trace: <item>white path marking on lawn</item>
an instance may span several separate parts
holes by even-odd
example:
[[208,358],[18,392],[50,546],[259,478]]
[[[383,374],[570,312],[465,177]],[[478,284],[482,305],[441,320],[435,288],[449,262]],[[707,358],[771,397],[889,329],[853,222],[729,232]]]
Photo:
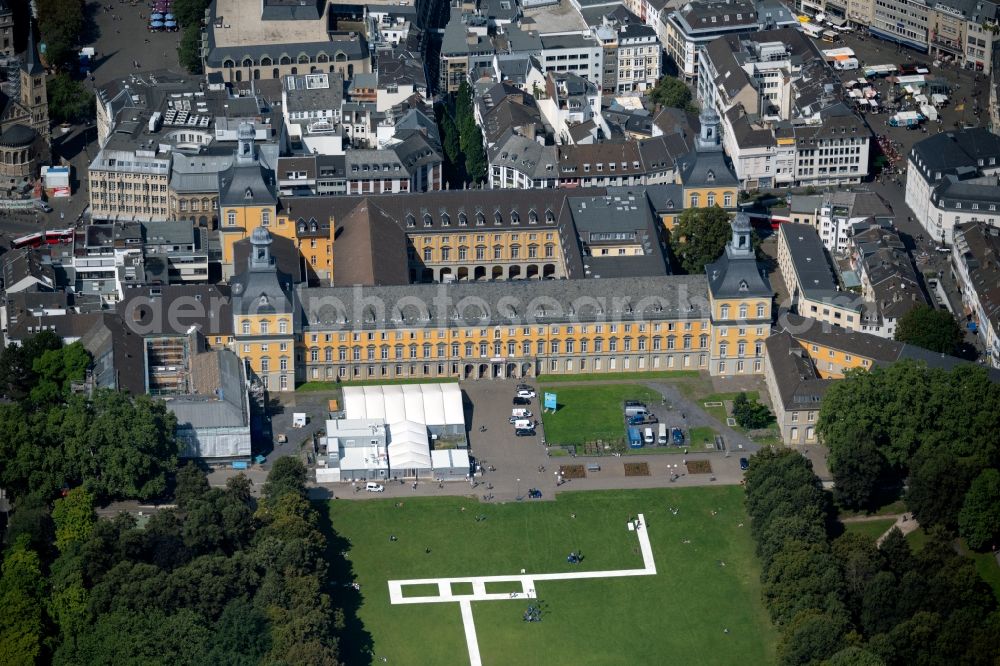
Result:
[[[471,666],[482,666],[471,606],[471,601],[483,601],[537,598],[535,581],[590,579],[652,575],[657,573],[644,515],[639,513],[636,522],[629,522],[626,527],[637,534],[643,559],[643,568],[618,570],[484,576],[396,580],[388,581],[391,604],[459,603],[468,647]],[[404,597],[402,587],[411,585],[436,585],[439,593],[435,596]],[[495,582],[515,583],[514,587],[520,586],[520,590],[503,593],[486,593],[486,584]],[[469,594],[453,594],[452,583],[471,583],[473,592]]]
[[459,601],[471,666],[482,666],[482,661],[479,649],[472,610],[470,601],[466,599]]

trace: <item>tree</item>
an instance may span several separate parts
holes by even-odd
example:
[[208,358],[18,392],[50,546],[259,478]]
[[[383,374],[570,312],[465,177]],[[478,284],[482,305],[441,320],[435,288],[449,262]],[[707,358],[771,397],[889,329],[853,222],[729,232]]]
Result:
[[650,94],[650,98],[656,103],[668,107],[686,109],[692,100],[692,93],[689,87],[678,79],[668,76],[663,76],[657,83]]
[[60,401],[69,390],[72,382],[84,379],[87,369],[91,363],[91,356],[79,341],[70,345],[55,349],[46,350],[32,362],[32,370],[37,377],[37,384],[30,392],[31,401],[36,405]]
[[716,260],[723,252],[732,232],[728,213],[718,206],[704,208],[692,208],[684,210],[678,218],[675,226],[669,234],[669,243],[673,254],[685,273],[692,274],[703,274],[706,265]]
[[94,496],[81,487],[68,491],[65,497],[56,500],[52,512],[52,518],[55,525],[55,545],[59,551],[65,553],[73,546],[80,545],[90,537],[96,522],[96,516],[94,512]]
[[73,65],[76,59],[76,47],[84,27],[83,2],[79,0],[36,0],[37,15],[39,19],[39,30],[45,46],[45,60],[52,67],[63,68]]
[[853,509],[858,509],[871,506],[876,495],[879,483],[884,471],[885,461],[875,444],[863,433],[856,438],[848,439],[830,451],[828,463],[835,480],[833,493],[836,501],[841,506]]
[[4,555],[0,578],[0,608],[4,609],[0,616],[0,664],[32,666],[42,651],[42,642],[44,635],[44,616],[42,602],[45,592],[45,580],[41,571],[41,561],[37,553],[28,546],[28,539],[23,537]]
[[823,662],[823,666],[885,666],[885,662],[873,653],[863,648],[856,646],[849,646],[839,651],[828,660]]
[[209,3],[208,0],[175,0],[172,8],[172,12],[179,24],[187,28],[193,25],[199,28],[204,17],[205,11]]
[[177,51],[179,64],[192,74],[202,74],[201,44],[201,28],[200,23],[186,23]]
[[767,427],[773,420],[773,416],[768,408],[757,400],[750,401],[745,392],[741,392],[734,398],[732,413],[734,418],[739,426],[748,429],[758,429]]
[[947,354],[953,354],[962,341],[963,333],[954,317],[946,310],[940,310],[927,305],[919,305],[902,316],[897,325],[895,333],[895,340],[916,345],[935,352]]
[[18,401],[25,399],[37,382],[37,376],[33,369],[34,361],[47,351],[60,349],[62,345],[61,339],[51,331],[46,330],[29,337],[22,345],[9,344],[0,354],[0,388],[5,396],[13,400]]
[[806,664],[818,664],[823,660],[832,656],[843,644],[844,635],[850,624],[842,614],[832,615],[815,610],[807,610],[796,615],[786,630],[779,648],[779,663],[790,666],[798,666]]
[[443,148],[447,159],[454,166],[458,166],[459,162],[462,157],[458,131],[454,121],[451,116],[443,106],[439,106],[438,111],[442,137]]
[[959,513],[962,508],[965,495],[978,472],[978,465],[975,461],[958,457],[942,447],[923,447],[918,452],[914,460],[908,480],[908,487],[906,497],[907,506],[923,526],[943,525],[951,530],[957,527]]
[[55,122],[80,122],[92,117],[95,112],[95,97],[84,87],[81,82],[73,80],[68,73],[59,73],[50,79],[47,84],[48,100],[51,120]]
[[1000,538],[1000,471],[990,468],[982,471],[973,481],[964,498],[962,508],[958,517],[959,530],[969,546],[976,550],[984,550],[997,543]]

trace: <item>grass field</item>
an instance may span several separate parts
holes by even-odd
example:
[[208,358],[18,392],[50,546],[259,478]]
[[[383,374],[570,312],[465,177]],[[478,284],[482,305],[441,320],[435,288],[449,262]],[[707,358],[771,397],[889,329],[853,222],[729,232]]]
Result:
[[851,522],[844,523],[845,532],[869,536],[873,539],[877,539],[895,523],[895,519],[886,519],[882,520],[878,520]]
[[[547,442],[554,445],[578,444],[599,439],[614,440],[625,438],[625,429],[622,402],[628,398],[652,403],[661,400],[660,394],[640,385],[622,384],[616,385],[570,387],[557,388],[558,410],[554,413],[543,413],[542,417]],[[542,386],[539,391],[543,393],[546,387]]]
[[[603,666],[611,664],[774,664],[776,634],[760,601],[759,570],[748,528],[739,487],[562,493],[557,501],[482,505],[464,498],[412,498],[397,509],[393,500],[330,501],[329,516],[334,551],[345,550],[347,561],[332,553],[331,568],[338,591],[345,582],[335,577],[353,575],[360,586],[358,614],[346,623],[354,631],[343,640],[342,655],[346,663],[369,663],[364,656],[366,647],[388,663],[451,666],[468,663],[458,604],[390,605],[387,580],[439,577],[549,572],[635,568],[643,566],[635,535],[624,528],[628,517],[644,513],[658,572],[656,576],[538,582],[537,591],[544,614],[541,623],[523,623],[521,616],[529,603],[523,600],[473,602],[472,607],[484,664]],[[566,562],[567,552],[580,550],[586,559],[575,568]],[[676,517],[667,507],[678,507]]]
[[692,450],[701,450],[706,447],[706,442],[714,448],[714,439],[717,433],[714,429],[706,426],[699,426],[689,429],[688,436],[689,443]]

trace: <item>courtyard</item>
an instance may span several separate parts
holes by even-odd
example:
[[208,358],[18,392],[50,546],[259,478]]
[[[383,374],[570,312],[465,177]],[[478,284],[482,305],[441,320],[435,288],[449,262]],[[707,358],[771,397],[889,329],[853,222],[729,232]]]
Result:
[[[499,599],[465,602],[474,620],[482,664],[682,664],[773,663],[776,635],[760,602],[759,574],[739,487],[721,487],[561,493],[555,502],[515,502],[485,505],[464,497],[413,498],[329,503],[331,583],[340,595],[354,595],[356,616],[347,618],[348,633],[341,652],[348,663],[450,664],[470,663],[460,603],[392,603],[390,581],[467,578],[474,580],[451,583],[450,595],[469,595],[484,576],[508,579],[532,578],[533,596],[517,585],[486,582],[481,595],[502,595]],[[640,539],[625,525],[641,513],[656,573],[649,574]],[[434,583],[403,592],[404,597],[439,593]],[[529,606],[537,610],[539,621],[524,621]],[[583,557],[576,565],[567,561],[569,552]]]

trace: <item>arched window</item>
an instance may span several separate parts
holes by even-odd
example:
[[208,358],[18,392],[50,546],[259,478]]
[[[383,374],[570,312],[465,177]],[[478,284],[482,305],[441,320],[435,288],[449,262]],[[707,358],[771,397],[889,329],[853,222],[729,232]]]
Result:
[[251,58],[247,57],[242,62],[242,66],[245,67],[249,68],[253,66],[253,61]]
[[700,196],[696,193],[692,193],[690,196],[690,207],[695,208],[699,207],[700,203]]
[[251,322],[248,320],[242,320],[241,325],[242,335],[249,335],[251,328]]
[[309,56],[305,54],[300,54],[298,57],[297,62],[300,64],[307,64],[311,61],[310,60]]
[[747,318],[748,314],[748,308],[746,304],[741,304],[739,308],[739,317],[741,320]]
[[723,304],[720,308],[720,318],[724,320],[729,318],[729,305]]
[[262,56],[260,60],[261,67],[262,66],[271,66],[273,63],[272,59],[268,56]]

